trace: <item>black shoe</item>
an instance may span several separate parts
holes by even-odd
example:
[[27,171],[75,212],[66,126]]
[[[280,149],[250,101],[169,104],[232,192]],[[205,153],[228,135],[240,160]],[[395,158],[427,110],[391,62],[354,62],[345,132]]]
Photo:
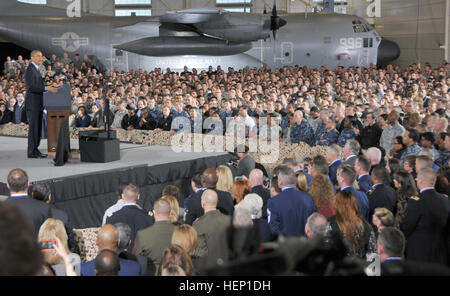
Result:
[[46,154],[39,153],[37,156],[39,157],[37,158],[46,158],[49,156]]
[[40,158],[40,156],[36,155],[29,155],[28,158]]

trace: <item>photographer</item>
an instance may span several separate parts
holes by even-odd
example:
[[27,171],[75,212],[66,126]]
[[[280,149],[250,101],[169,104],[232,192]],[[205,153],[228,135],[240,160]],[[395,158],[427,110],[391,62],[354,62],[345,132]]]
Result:
[[236,148],[234,153],[237,157],[236,161],[229,162],[228,165],[232,171],[233,175],[234,178],[238,176],[245,176],[248,180],[251,170],[255,169],[255,161],[249,154],[249,150],[248,146],[245,146],[241,145]]

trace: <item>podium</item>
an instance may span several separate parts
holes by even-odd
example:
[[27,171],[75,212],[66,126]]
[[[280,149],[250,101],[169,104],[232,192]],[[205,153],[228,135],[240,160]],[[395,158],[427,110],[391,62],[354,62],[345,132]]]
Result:
[[59,133],[62,123],[70,116],[72,103],[70,89],[70,84],[66,84],[58,88],[58,92],[55,94],[49,92],[45,92],[43,97],[44,101],[44,107],[47,111],[47,145],[49,155],[54,155],[56,151],[58,140]]

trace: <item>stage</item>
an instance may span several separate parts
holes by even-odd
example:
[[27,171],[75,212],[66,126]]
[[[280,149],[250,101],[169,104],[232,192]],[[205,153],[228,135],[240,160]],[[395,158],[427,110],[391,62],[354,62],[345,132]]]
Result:
[[[216,167],[229,161],[232,157],[227,153],[183,152],[178,153],[173,151],[171,147],[139,145],[124,143],[120,143],[120,160],[107,163],[91,163],[81,162],[79,158],[71,159],[62,167],[55,167],[51,158],[37,159],[30,159],[26,158],[27,139],[18,137],[0,137],[0,195],[8,195],[6,185],[8,172],[14,168],[22,168],[28,173],[30,183],[38,183],[45,182],[50,184],[55,206],[68,212],[74,228],[97,227],[101,225],[101,219],[105,210],[117,201],[117,191],[120,184],[134,182],[140,187],[141,197],[138,203],[147,211],[152,209],[154,201],[159,198],[163,187],[170,184],[178,186],[182,192],[181,203],[190,192],[190,179],[194,174],[199,173],[209,167]],[[47,141],[42,139],[39,149],[42,153],[47,153]],[[78,140],[71,139],[71,150],[77,150],[79,146]]]

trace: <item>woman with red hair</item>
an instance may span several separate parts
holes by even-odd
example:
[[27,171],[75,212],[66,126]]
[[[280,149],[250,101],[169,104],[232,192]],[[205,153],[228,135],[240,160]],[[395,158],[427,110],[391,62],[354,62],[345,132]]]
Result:
[[351,191],[339,191],[336,196],[335,201],[335,205],[336,215],[329,219],[330,225],[328,231],[332,238],[342,240],[347,249],[347,255],[353,257],[357,257],[362,259],[366,259],[366,254],[375,253],[377,252],[376,237],[372,227],[359,213],[357,200]]
[[239,180],[233,183],[232,191],[232,195],[235,205],[241,202],[242,199],[248,194],[252,192],[252,188],[250,182],[247,180]]

